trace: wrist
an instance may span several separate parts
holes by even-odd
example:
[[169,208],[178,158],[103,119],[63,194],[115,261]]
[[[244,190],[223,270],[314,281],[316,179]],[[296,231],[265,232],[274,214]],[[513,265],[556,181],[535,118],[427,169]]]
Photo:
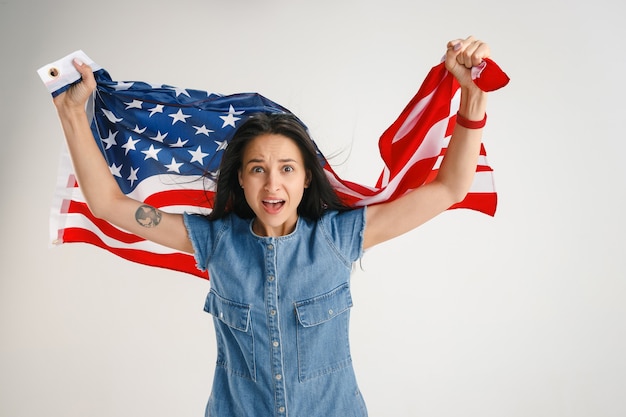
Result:
[[69,106],[61,104],[62,105],[57,106],[58,115],[67,140],[71,141],[75,140],[77,134],[78,134],[86,129],[90,129],[86,111],[84,107]]
[[86,117],[86,111],[84,106],[78,106],[70,104],[64,103],[55,103],[58,115],[61,119],[65,119],[69,121],[79,119]]
[[475,86],[461,88],[461,98],[458,113],[460,115],[467,120],[474,121],[480,121],[485,117],[487,101],[487,93],[486,93]]

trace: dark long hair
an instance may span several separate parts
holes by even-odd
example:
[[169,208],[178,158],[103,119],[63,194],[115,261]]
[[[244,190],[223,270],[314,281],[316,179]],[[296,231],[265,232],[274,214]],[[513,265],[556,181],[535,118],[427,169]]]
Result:
[[310,173],[310,182],[298,207],[298,214],[312,220],[318,220],[326,209],[344,211],[351,209],[337,195],[328,180],[318,157],[316,148],[306,129],[300,121],[293,114],[275,114],[259,113],[252,116],[240,126],[230,141],[221,160],[217,181],[217,188],[214,198],[212,211],[209,217],[213,219],[219,219],[232,212],[243,218],[253,218],[255,214],[246,201],[243,190],[239,183],[238,174],[242,164],[243,153],[247,145],[255,138],[264,134],[279,134],[291,139],[297,145],[301,152],[306,170]]

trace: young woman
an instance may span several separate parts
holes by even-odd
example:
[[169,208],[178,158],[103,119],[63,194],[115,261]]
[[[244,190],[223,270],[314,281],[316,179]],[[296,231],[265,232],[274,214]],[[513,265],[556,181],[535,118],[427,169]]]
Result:
[[[471,184],[480,148],[482,132],[457,123],[436,180],[392,202],[352,210],[342,204],[324,175],[307,132],[294,116],[255,114],[238,129],[228,146],[221,164],[213,213],[209,217],[166,213],[125,196],[118,187],[93,138],[85,112],[85,104],[96,85],[90,67],[75,61],[75,66],[82,76],[82,81],[54,99],[82,191],[94,215],[145,238],[194,255],[201,270],[209,270],[211,287],[204,309],[214,316],[219,355],[206,415],[219,417],[268,416],[346,417],[368,415],[355,379],[350,356],[348,337],[349,310],[352,305],[349,283],[352,264],[361,257],[363,250],[412,230],[464,198]],[[486,94],[473,84],[469,70],[490,55],[488,45],[471,37],[451,41],[447,44],[446,67],[461,84],[460,116],[466,120],[479,121],[485,118]]]

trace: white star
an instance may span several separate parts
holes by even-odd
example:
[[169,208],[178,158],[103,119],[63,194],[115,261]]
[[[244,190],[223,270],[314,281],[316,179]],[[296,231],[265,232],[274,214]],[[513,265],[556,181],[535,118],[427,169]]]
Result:
[[184,164],[182,163],[177,163],[175,159],[176,158],[172,158],[171,164],[165,164],[164,166],[168,168],[168,172],[173,172],[180,173],[179,168]]
[[110,167],[109,166],[111,174],[117,177],[122,177],[120,172],[123,165],[117,166],[116,166],[114,162]]
[[216,150],[216,152],[226,149],[228,145],[228,142],[226,141],[218,142],[220,141],[214,141],[218,146]]
[[199,162],[200,164],[204,164],[203,159],[205,157],[209,155],[210,154],[204,153],[202,152],[201,147],[199,145],[196,151],[188,151],[192,156],[191,163],[195,161]]
[[123,103],[127,105],[126,106],[125,109],[129,109],[134,108],[141,109],[142,107],[143,102],[139,100],[134,99],[132,102],[128,103]]
[[204,125],[201,126],[193,126],[196,130],[196,135],[201,134],[205,134],[207,137],[211,133],[215,131],[209,129]]
[[129,136],[127,141],[124,145],[120,146],[124,149],[125,149],[125,155],[127,155],[130,150],[136,150],[135,145],[137,143],[141,140],[137,139],[139,140],[133,140],[131,136]]
[[102,142],[106,144],[106,148],[104,148],[108,150],[112,147],[110,146],[117,145],[115,138],[118,133],[117,130],[114,134],[111,130],[109,130],[109,134],[107,138],[103,138],[102,141]]
[[134,184],[134,181],[138,180],[137,173],[140,168],[134,169],[131,166],[131,171],[129,177],[126,179],[130,181],[131,185],[131,188]]
[[234,116],[240,115],[244,113],[244,111],[235,111],[232,105],[230,105],[229,111],[227,116],[219,116],[224,122],[222,128],[223,128],[229,125],[233,127],[235,127],[235,122],[241,119],[241,118]]
[[149,117],[151,117],[156,113],[163,113],[163,108],[164,106],[160,104],[157,104],[154,108],[150,109],[149,108],[150,113]]
[[152,137],[149,138],[152,139],[161,143],[163,143],[168,134],[168,132],[167,132],[164,134],[163,134],[159,131],[158,130],[157,135],[158,136]]
[[140,151],[146,155],[144,159],[145,160],[149,159],[150,158],[154,159],[158,161],[158,157],[157,155],[161,150],[160,148],[155,150],[154,145],[150,145],[150,147],[148,150]]
[[182,139],[180,138],[178,138],[177,142],[173,144],[170,144],[170,147],[178,147],[182,148],[188,141],[189,140],[182,141]]
[[137,124],[134,129],[131,130],[135,132],[136,133],[141,134],[148,128],[146,127],[145,127],[142,129],[141,130]]
[[173,91],[174,89],[176,93],[176,97],[177,97],[182,94],[187,96],[190,97],[190,96],[186,89],[181,88],[177,87],[172,87]]
[[104,114],[110,122],[115,123],[117,123],[123,120],[122,118],[117,118],[111,111],[104,109],[102,109],[102,110]]
[[186,123],[186,118],[192,117],[190,115],[186,115],[182,113],[182,109],[179,109],[177,113],[173,114],[168,114],[170,115],[168,116],[173,118],[172,125],[174,125],[177,121],[181,121],[184,123]]
[[117,83],[114,87],[116,91],[125,90],[129,89],[134,83],[132,82],[117,82]]

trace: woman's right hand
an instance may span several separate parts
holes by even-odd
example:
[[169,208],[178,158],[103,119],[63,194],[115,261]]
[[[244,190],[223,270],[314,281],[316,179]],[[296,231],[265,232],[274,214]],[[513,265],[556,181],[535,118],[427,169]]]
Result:
[[64,92],[60,94],[53,99],[54,104],[59,112],[65,111],[84,110],[87,101],[96,87],[96,82],[91,67],[75,59],[73,64],[77,71],[81,74],[82,80],[72,85]]
[[[182,215],[162,212],[153,207],[148,206],[123,194],[99,148],[91,130],[90,123],[86,115],[85,104],[97,86],[91,67],[75,60],[73,64],[83,79],[52,99],[57,109],[73,164],[75,174],[86,202],[93,215],[129,232],[166,246],[192,254],[194,250],[187,234]],[[151,218],[151,222],[146,223],[146,218]]]

